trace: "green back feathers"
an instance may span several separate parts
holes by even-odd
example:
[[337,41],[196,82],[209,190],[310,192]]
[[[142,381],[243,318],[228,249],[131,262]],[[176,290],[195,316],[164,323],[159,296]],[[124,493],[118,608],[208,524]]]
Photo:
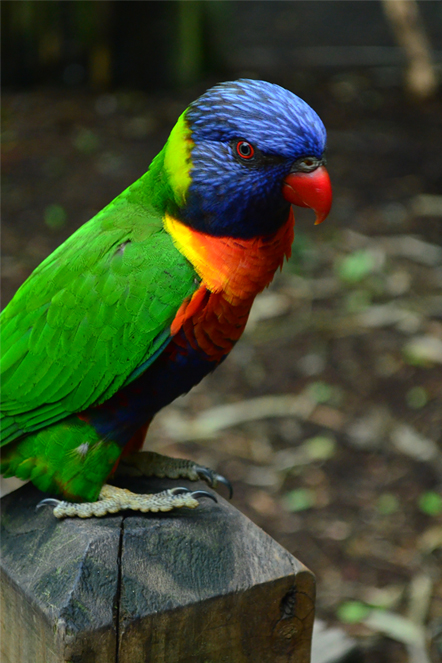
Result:
[[[170,237],[163,229],[161,210],[170,194],[170,185],[161,164],[165,154],[160,153],[149,172],[123,193],[94,218],[83,226],[40,265],[18,291],[1,316],[2,361],[1,366],[3,394],[2,413],[3,444],[23,434],[38,429],[107,399],[148,365],[168,340],[170,325],[182,301],[193,293],[197,286],[193,268],[174,246]],[[157,199],[152,201],[150,189],[157,191]]]

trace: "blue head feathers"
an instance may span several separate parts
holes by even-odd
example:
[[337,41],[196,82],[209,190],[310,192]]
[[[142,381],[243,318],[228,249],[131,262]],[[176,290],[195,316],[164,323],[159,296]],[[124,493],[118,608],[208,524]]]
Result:
[[[281,193],[283,180],[298,159],[310,156],[321,160],[325,148],[326,134],[324,126],[317,114],[299,97],[279,86],[263,81],[241,79],[233,82],[222,83],[210,89],[189,106],[185,116],[192,133],[193,147],[191,155],[191,180],[185,208],[179,211],[182,220],[198,230],[216,235],[226,235],[246,238],[274,233],[287,218],[289,205]],[[242,140],[252,145],[253,159],[239,158],[237,145]]]
[[242,79],[232,82],[222,83],[210,89],[197,100],[190,105],[186,117],[192,129],[193,139],[197,144],[200,140],[229,141],[238,138],[243,138],[257,145],[263,152],[283,156],[294,160],[303,155],[313,155],[320,158],[324,151],[326,136],[325,128],[319,117],[307,103],[292,93],[280,86],[263,81]]

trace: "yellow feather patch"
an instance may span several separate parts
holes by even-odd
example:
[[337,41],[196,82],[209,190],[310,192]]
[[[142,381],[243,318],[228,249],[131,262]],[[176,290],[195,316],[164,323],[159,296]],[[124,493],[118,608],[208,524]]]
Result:
[[209,248],[206,243],[210,238],[206,235],[193,230],[170,215],[166,214],[163,222],[166,230],[171,236],[178,250],[189,260],[207,288],[212,292],[219,292],[225,288],[229,277],[229,266],[225,265],[224,271],[221,264],[212,263]]
[[260,292],[270,283],[277,268],[281,267],[285,256],[289,257],[293,234],[294,218],[291,210],[286,223],[270,236],[245,239],[222,236],[212,236],[193,229],[167,214],[163,221],[165,229],[171,236],[177,249],[189,260],[202,280],[202,284],[213,293],[223,293],[230,303],[256,296]]
[[191,136],[191,132],[185,119],[185,112],[179,118],[172,131],[166,144],[164,162],[164,166],[168,174],[171,186],[175,194],[177,204],[181,206],[185,204],[187,191],[191,182],[190,171],[192,165],[191,160],[191,151],[194,145]]

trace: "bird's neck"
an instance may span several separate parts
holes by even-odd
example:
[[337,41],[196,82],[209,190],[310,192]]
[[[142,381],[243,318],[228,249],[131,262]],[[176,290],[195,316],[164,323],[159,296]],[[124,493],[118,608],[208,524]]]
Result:
[[191,228],[172,216],[166,213],[164,219],[165,230],[170,234],[177,248],[191,263],[207,289],[214,293],[223,293],[227,301],[234,304],[242,300],[253,298],[270,283],[278,267],[282,267],[284,257],[288,258],[291,253],[291,247],[294,235],[294,217],[291,208],[287,220],[273,235],[248,239],[225,237],[215,237]]
[[153,208],[163,216],[166,212],[175,216],[180,215],[180,211],[186,204],[187,193],[191,182],[190,173],[190,156],[193,143],[191,139],[191,133],[185,121],[185,113],[183,113],[174,127],[164,147],[152,161],[147,172],[137,181],[140,183],[141,195],[146,203]]

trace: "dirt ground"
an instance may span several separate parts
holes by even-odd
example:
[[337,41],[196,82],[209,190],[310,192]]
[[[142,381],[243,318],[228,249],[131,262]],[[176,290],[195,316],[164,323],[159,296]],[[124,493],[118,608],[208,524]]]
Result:
[[[246,332],[226,362],[193,391],[159,414],[148,436],[148,448],[196,459],[230,477],[234,487],[234,504],[315,572],[318,584],[317,614],[331,623],[338,623],[359,640],[363,662],[391,663],[437,661],[442,652],[442,220],[442,98],[419,107],[406,99],[398,88],[384,87],[363,74],[338,75],[298,90],[320,113],[329,131],[328,162],[336,199],[328,221],[314,228],[310,211],[297,212],[297,234],[291,259],[266,293],[259,297]],[[200,89],[173,96],[126,92],[99,94],[46,90],[3,95],[3,305],[45,256],[143,172],[162,145],[176,117]]]

